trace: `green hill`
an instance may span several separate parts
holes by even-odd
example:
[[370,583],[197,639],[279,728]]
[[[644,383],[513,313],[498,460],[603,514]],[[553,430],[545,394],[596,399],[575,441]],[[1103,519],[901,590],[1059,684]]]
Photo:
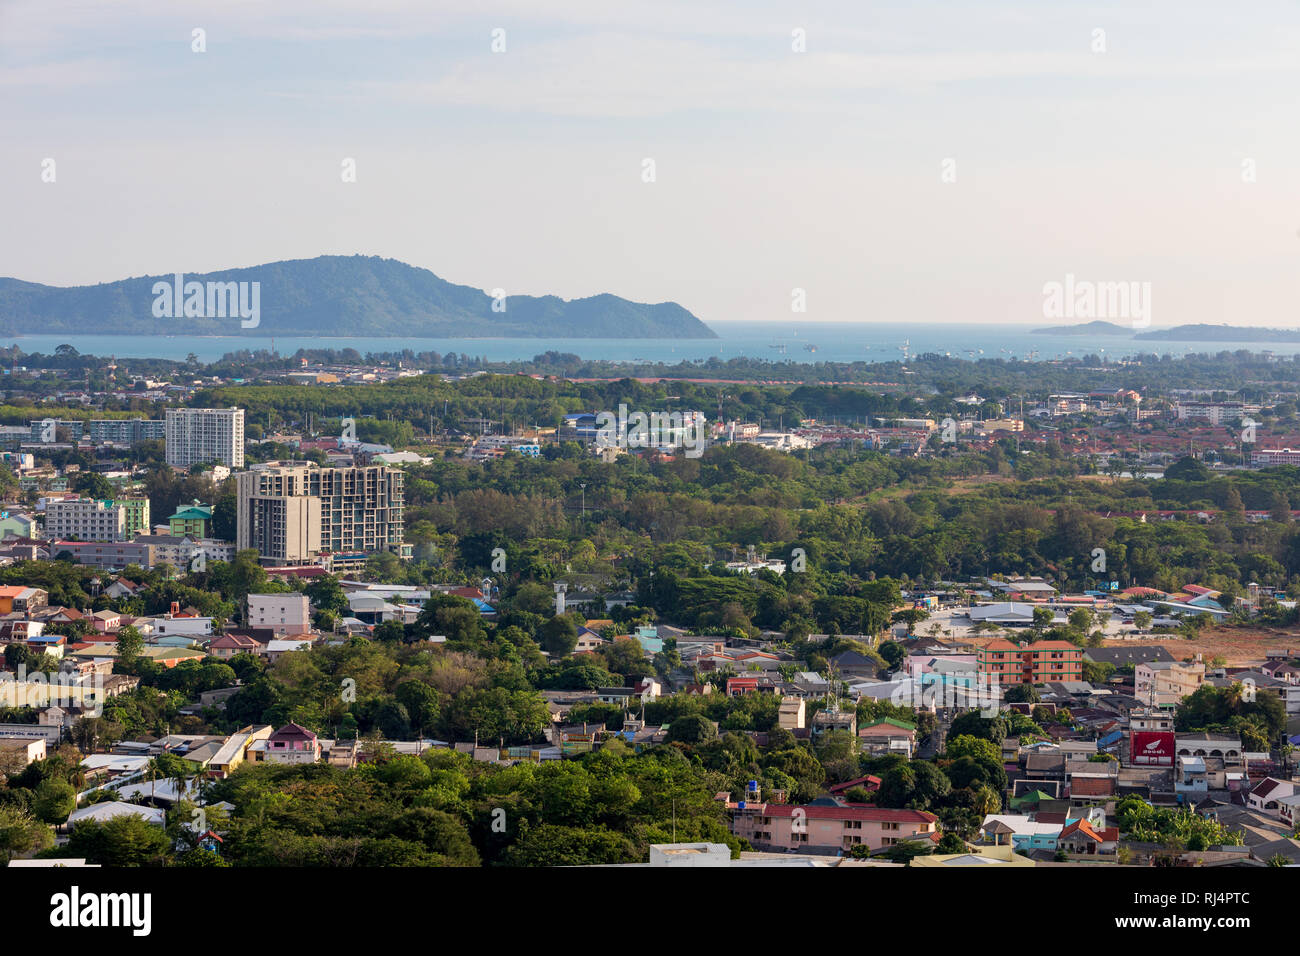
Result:
[[48,333],[344,336],[610,338],[717,338],[715,332],[677,303],[641,304],[608,294],[567,301],[554,296],[507,296],[504,311],[493,311],[493,299],[482,290],[447,282],[433,273],[395,260],[363,256],[324,256],[202,274],[184,274],[184,282],[259,282],[260,319],[256,328],[241,328],[240,318],[154,317],[155,283],[172,283],[173,275],[139,277],[91,286],[55,287],[0,277],[0,334]]

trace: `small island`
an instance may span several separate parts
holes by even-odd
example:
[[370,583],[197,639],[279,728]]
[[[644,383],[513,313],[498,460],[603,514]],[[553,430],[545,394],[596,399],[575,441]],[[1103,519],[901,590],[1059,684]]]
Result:
[[1058,326],[1033,329],[1032,334],[1095,336],[1113,336],[1148,341],[1163,341],[1253,343],[1300,343],[1300,329],[1285,329],[1214,324],[1189,324],[1160,329],[1140,331],[1132,327],[1102,320],[1097,320],[1078,325]]
[[1102,320],[1095,320],[1083,324],[1051,327],[1034,329],[1032,334],[1077,335],[1101,335],[1133,337],[1134,329],[1130,326],[1126,326]]

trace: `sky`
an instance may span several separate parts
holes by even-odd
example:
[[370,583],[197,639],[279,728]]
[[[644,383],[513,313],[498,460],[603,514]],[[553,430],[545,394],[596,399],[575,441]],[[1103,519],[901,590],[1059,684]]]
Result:
[[1199,2],[727,2],[696,0],[477,0],[473,4],[382,0],[0,0],[0,275],[56,285],[90,284],[146,274],[194,273],[325,254],[391,256],[471,287],[572,298],[608,292],[641,302],[676,301],[706,321],[1044,323],[1047,284],[1145,283],[1152,326],[1198,322],[1298,327],[1300,283],[1300,5],[1266,0],[1241,7]]

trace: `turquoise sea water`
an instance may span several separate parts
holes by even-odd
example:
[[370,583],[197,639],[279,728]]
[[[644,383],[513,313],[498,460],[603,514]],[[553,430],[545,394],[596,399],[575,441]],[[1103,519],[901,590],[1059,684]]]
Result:
[[26,335],[0,340],[28,352],[52,353],[59,344],[70,344],[80,352],[119,358],[144,357],[183,360],[191,353],[206,362],[238,349],[270,349],[287,356],[300,348],[355,349],[362,353],[404,350],[464,353],[494,361],[526,360],[546,351],[575,353],[586,359],[674,364],[686,360],[744,357],[782,361],[884,362],[929,352],[946,353],[957,358],[1033,358],[1044,360],[1097,353],[1113,359],[1140,353],[1182,355],[1190,352],[1269,351],[1285,355],[1300,353],[1300,343],[1269,343],[1182,341],[1136,341],[1127,337],[1036,335],[1030,326],[1002,325],[887,323],[806,323],[799,326],[763,323],[714,322],[719,339],[682,340],[521,338],[504,339],[273,337],[265,335],[194,336]]

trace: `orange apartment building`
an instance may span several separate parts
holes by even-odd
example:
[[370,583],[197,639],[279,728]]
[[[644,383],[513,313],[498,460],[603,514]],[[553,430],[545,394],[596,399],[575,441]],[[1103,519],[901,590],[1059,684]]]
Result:
[[978,650],[978,671],[989,685],[997,686],[1083,680],[1083,648],[1067,641],[1055,640],[1040,641],[1033,644],[1018,645],[1005,639],[999,639]]

